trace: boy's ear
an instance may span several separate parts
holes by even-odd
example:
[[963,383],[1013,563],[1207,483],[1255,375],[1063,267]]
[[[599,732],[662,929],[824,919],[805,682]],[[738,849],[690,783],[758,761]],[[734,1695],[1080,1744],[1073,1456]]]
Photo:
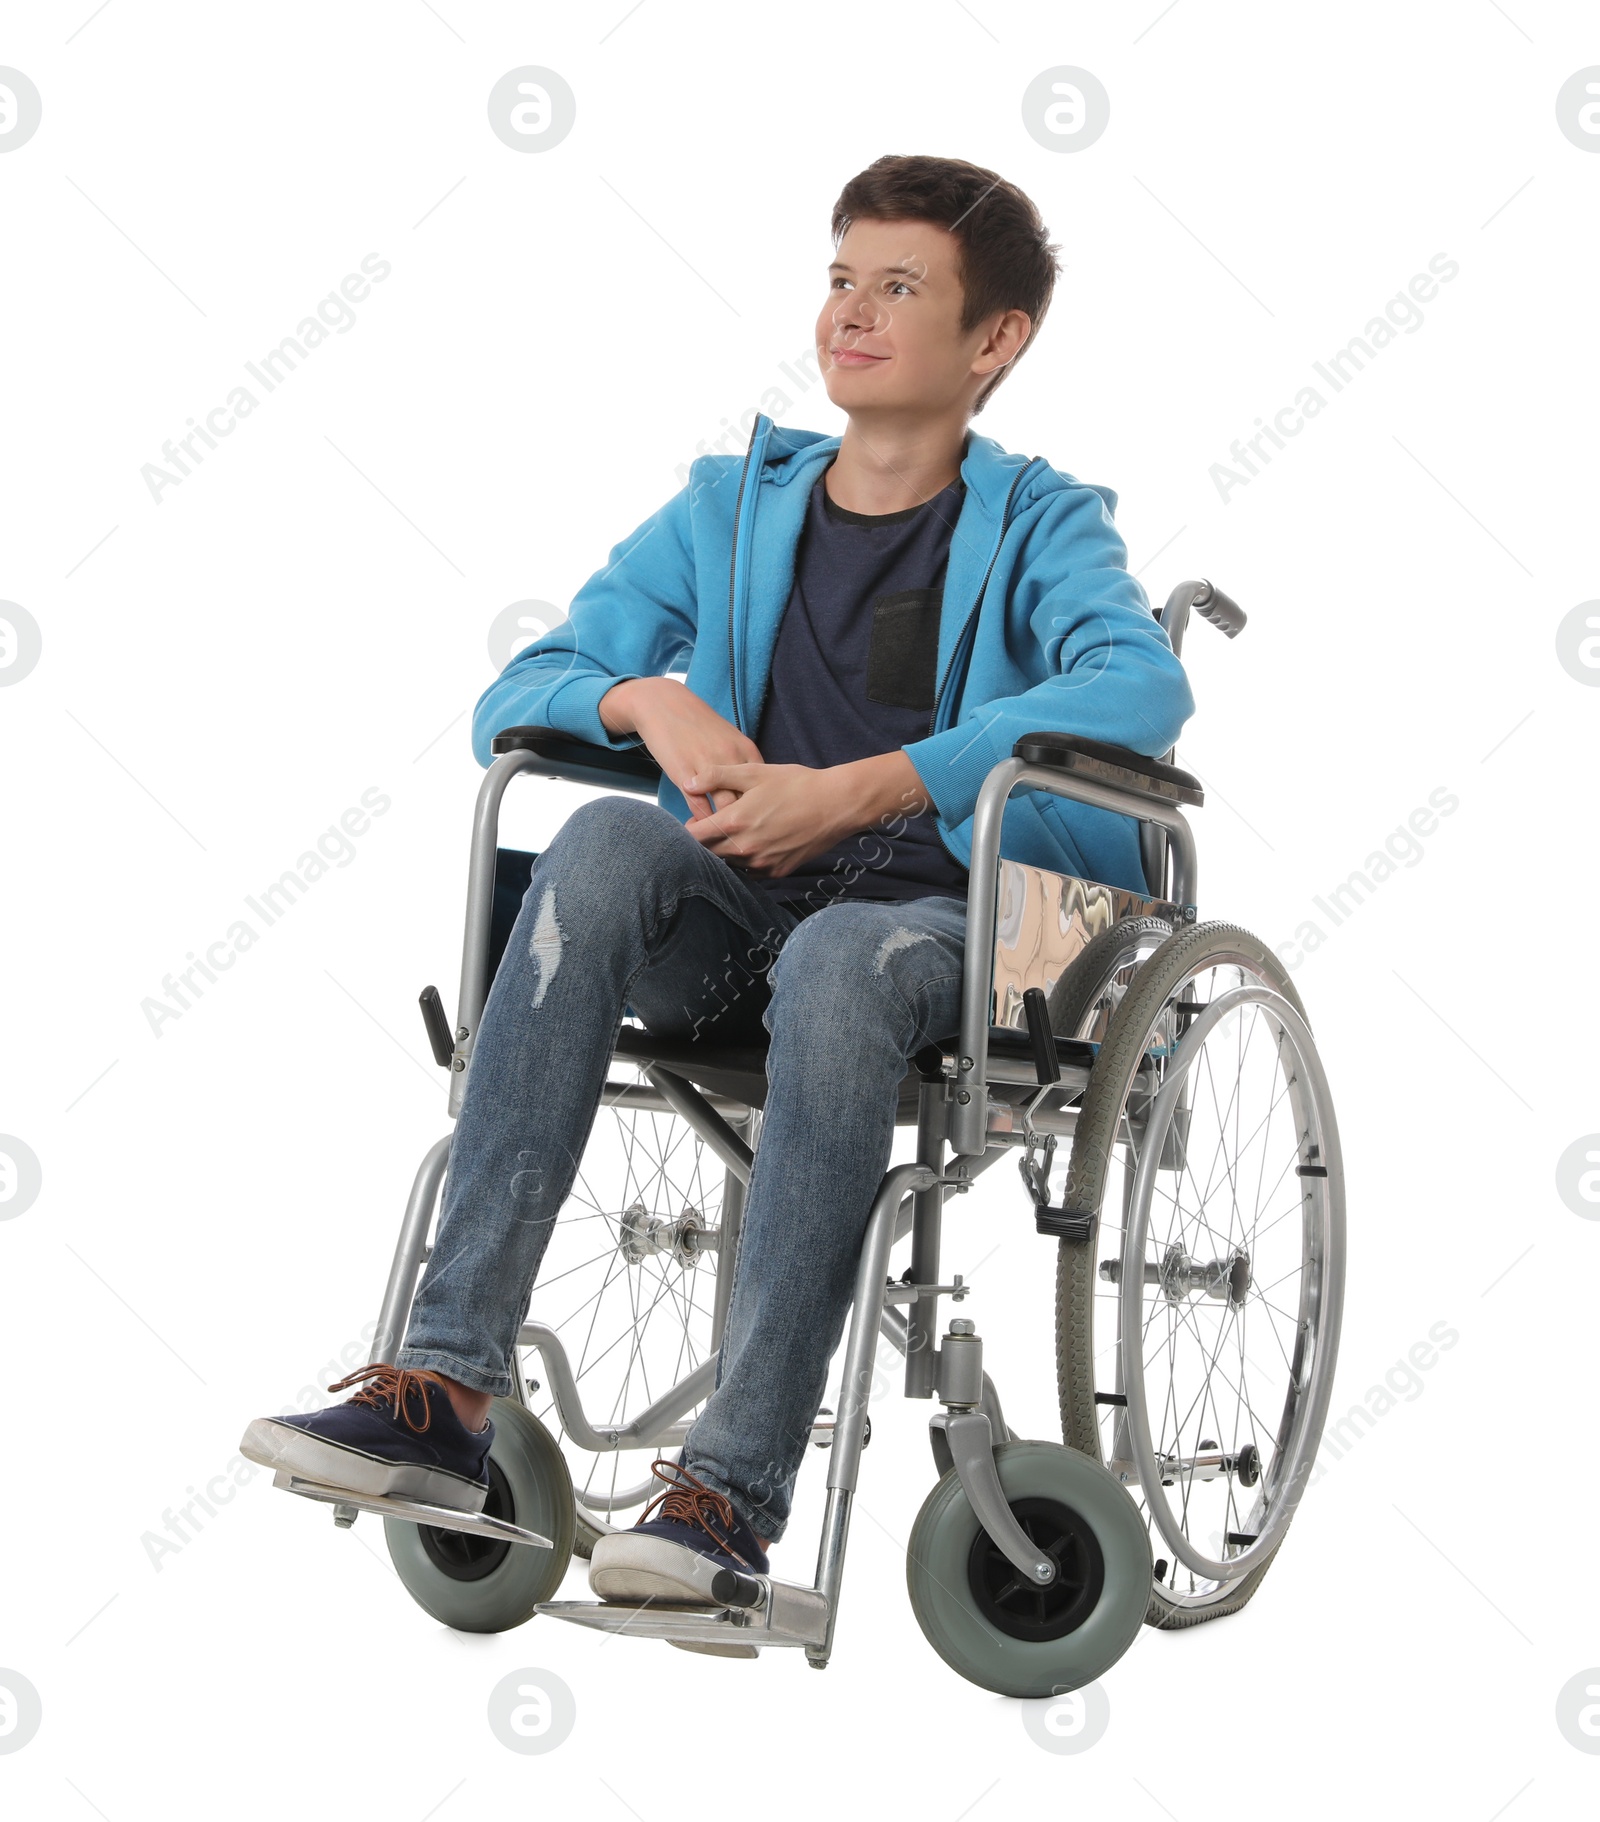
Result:
[[982,409],[987,400],[1003,381],[1003,377],[1027,346],[1032,337],[1033,323],[1026,313],[1017,308],[999,313],[983,345],[985,351],[994,350],[1005,354],[1006,358],[982,374],[968,420]]
[[1033,323],[1026,313],[1017,308],[999,313],[984,343],[984,349],[1004,353],[1005,359],[983,377],[989,378],[1014,362],[1031,339]]

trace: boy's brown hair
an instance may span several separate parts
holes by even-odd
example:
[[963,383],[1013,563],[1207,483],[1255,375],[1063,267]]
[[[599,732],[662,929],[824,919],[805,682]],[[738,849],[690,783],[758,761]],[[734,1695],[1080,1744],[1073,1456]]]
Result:
[[853,220],[924,220],[946,228],[959,240],[964,302],[960,328],[963,334],[997,310],[1020,309],[1031,319],[1029,337],[1012,361],[997,371],[975,398],[976,414],[1036,338],[1048,310],[1058,270],[1059,247],[1050,242],[1038,210],[1024,192],[995,173],[962,160],[919,155],[884,155],[847,183],[833,206],[831,228],[836,247]]

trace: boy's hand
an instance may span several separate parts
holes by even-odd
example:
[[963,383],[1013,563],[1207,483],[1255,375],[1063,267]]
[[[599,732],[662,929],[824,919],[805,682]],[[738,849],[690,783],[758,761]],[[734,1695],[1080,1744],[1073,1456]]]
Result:
[[928,806],[928,795],[903,749],[871,758],[822,769],[796,765],[720,764],[702,770],[693,781],[701,792],[718,798],[728,791],[737,794],[720,809],[693,819],[685,826],[703,845],[742,870],[773,878],[783,878],[836,842],[887,817],[915,815]]
[[694,773],[727,764],[759,769],[762,759],[756,744],[678,680],[662,677],[631,678],[613,687],[599,701],[601,723],[614,733],[636,732],[670,781],[683,792],[695,817],[708,816],[715,807],[705,791],[690,791],[687,783]]

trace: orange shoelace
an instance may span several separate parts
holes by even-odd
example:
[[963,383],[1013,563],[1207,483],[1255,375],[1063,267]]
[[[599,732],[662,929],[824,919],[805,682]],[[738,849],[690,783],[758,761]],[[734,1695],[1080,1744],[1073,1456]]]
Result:
[[[442,1379],[433,1371],[402,1369],[384,1364],[373,1364],[359,1370],[326,1388],[333,1393],[366,1381],[348,1402],[352,1404],[391,1405],[391,1415],[402,1418],[415,1433],[424,1433],[431,1425],[431,1407],[425,1387],[432,1385],[440,1395],[447,1395]],[[409,1405],[413,1396],[420,1400],[425,1416],[421,1424],[414,1422]]]
[[[654,1476],[668,1482],[668,1490],[652,1499],[643,1510],[637,1523],[643,1524],[659,1506],[662,1519],[696,1524],[711,1537],[719,1549],[748,1569],[752,1566],[727,1540],[737,1522],[731,1503],[725,1495],[709,1487],[678,1463],[657,1459],[650,1468]],[[721,1527],[721,1535],[712,1525],[712,1519]]]

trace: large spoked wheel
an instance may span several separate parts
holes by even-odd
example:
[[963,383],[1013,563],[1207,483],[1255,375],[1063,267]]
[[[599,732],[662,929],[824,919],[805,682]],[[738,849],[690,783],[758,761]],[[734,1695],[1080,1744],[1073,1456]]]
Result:
[[[714,1354],[720,1308],[716,1288],[725,1226],[736,1227],[743,1187],[688,1124],[671,1112],[601,1105],[567,1200],[559,1215],[531,1297],[528,1319],[553,1329],[564,1345],[587,1421],[595,1426],[626,1424]],[[661,1488],[648,1467],[660,1450],[594,1452],[567,1432],[536,1349],[521,1354],[532,1409],[555,1435],[570,1470],[576,1503],[576,1551],[586,1557],[599,1537]],[[698,1404],[683,1415],[691,1422]]]
[[559,1589],[573,1551],[574,1513],[571,1478],[559,1448],[543,1425],[515,1400],[497,1398],[490,1409],[495,1432],[489,1459],[490,1492],[483,1511],[552,1539],[551,1550],[385,1517],[385,1537],[397,1574],[412,1596],[435,1619],[464,1632],[500,1632],[522,1624]]
[[1148,1601],[1152,1562],[1143,1522],[1124,1490],[1096,1464],[1055,1443],[1016,1440],[996,1447],[995,1461],[1007,1503],[1023,1530],[1057,1564],[1058,1576],[1047,1590],[1028,1585],[977,1522],[953,1468],[935,1485],[917,1516],[908,1545],[908,1589],[916,1618],[930,1644],[953,1670],[978,1686],[1022,1699],[1065,1693],[1093,1681],[1121,1657],[1138,1633]]
[[1327,1084],[1297,993],[1278,959],[1252,934],[1228,924],[1201,924],[1172,935],[1139,970],[1110,1023],[1079,1115],[1065,1200],[1076,1211],[1099,1213],[1093,1241],[1059,1243],[1058,1373],[1064,1440],[1106,1466],[1137,1498],[1156,1562],[1147,1623],[1171,1629],[1232,1613],[1249,1601],[1281,1543],[1313,1464],[1331,1393],[1344,1286],[1344,1188],[1338,1135]]

